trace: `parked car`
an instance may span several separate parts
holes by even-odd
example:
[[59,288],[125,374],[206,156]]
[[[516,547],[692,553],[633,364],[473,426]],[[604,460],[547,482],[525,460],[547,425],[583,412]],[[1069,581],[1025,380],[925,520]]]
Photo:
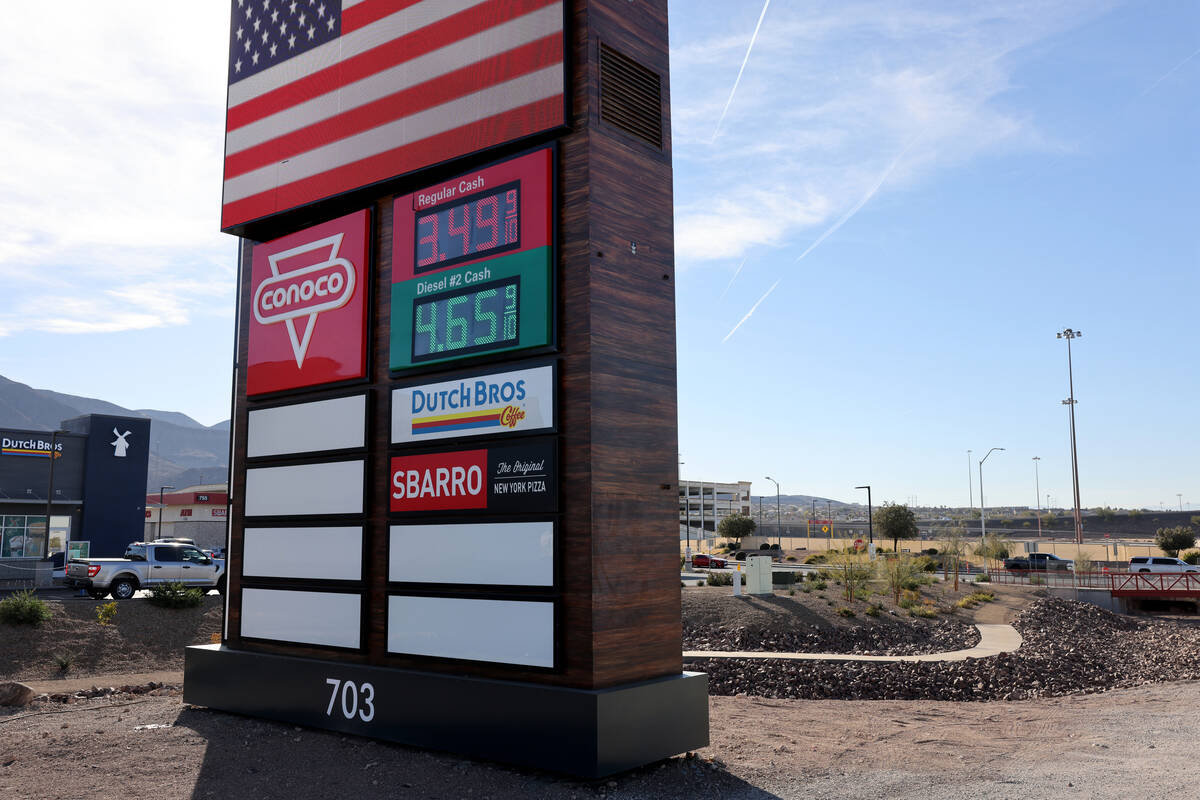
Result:
[[1131,573],[1200,573],[1200,566],[1192,565],[1177,558],[1165,557],[1134,557],[1130,559],[1128,570]]
[[1074,569],[1074,561],[1063,559],[1053,554],[1036,552],[1025,556],[1021,556],[1005,559],[1004,564],[1006,570],[1015,571],[1043,570],[1050,571],[1068,571]]
[[84,589],[93,599],[101,599],[110,593],[115,600],[126,600],[132,598],[138,589],[169,582],[177,582],[207,590],[216,587],[223,595],[225,588],[225,561],[208,557],[196,547],[184,544],[155,542],[151,543],[134,542],[129,545],[123,558],[72,559],[68,562],[65,579],[66,586]]
[[723,568],[727,566],[727,560],[719,557],[706,554],[694,554],[692,558],[692,563],[693,567]]

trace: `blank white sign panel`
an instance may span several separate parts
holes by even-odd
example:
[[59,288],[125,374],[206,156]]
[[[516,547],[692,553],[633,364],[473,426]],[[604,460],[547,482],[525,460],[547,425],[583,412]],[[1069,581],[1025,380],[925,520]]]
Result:
[[351,648],[360,648],[361,596],[357,594],[254,589],[242,590],[241,625],[241,636],[279,641]]
[[290,466],[247,469],[246,478],[246,516],[255,516],[331,514],[361,514],[363,510],[364,461],[359,460]]
[[400,654],[430,656],[542,667],[554,667],[554,607],[552,602],[492,600],[458,598],[391,596],[388,605],[388,652]]
[[339,580],[360,580],[362,573],[362,548],[363,530],[361,526],[348,527],[248,528],[244,530],[243,574],[247,576]]
[[247,458],[335,450],[365,446],[365,428],[366,398],[364,394],[348,397],[250,411],[247,432]]
[[396,525],[390,528],[389,580],[403,582],[552,586],[554,577],[554,523],[547,522],[528,522],[463,524]]

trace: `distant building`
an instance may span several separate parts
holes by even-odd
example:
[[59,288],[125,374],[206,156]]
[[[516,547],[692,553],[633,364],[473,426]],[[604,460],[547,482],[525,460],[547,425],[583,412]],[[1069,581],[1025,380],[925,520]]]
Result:
[[690,538],[697,541],[715,538],[717,529],[722,519],[733,514],[751,515],[750,495],[752,483],[744,481],[729,483],[706,481],[693,481],[681,479],[678,487],[679,507],[680,540]]
[[163,493],[161,507],[158,492],[146,495],[146,504],[144,538],[148,541],[157,538],[177,537],[193,539],[200,548],[226,547],[227,532],[228,486],[224,483],[192,486]]

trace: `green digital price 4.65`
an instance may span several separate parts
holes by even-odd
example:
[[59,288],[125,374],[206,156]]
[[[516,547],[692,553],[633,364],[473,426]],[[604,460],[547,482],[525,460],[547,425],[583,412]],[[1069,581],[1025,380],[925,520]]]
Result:
[[550,295],[551,251],[548,246],[505,255],[481,262],[423,275],[392,285],[390,368],[402,370],[439,362],[522,349],[547,346],[552,340]]
[[519,318],[519,275],[510,278],[435,296],[430,299],[413,299],[412,361],[419,362],[449,356],[456,356],[505,347],[518,340]]

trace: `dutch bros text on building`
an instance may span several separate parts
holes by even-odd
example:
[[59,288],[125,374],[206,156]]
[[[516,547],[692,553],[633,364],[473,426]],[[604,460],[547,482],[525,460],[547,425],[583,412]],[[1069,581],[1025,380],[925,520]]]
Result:
[[392,457],[391,464],[390,510],[394,512],[435,511],[470,509],[486,509],[488,502],[487,474],[488,468],[488,450],[482,449],[409,456]]

